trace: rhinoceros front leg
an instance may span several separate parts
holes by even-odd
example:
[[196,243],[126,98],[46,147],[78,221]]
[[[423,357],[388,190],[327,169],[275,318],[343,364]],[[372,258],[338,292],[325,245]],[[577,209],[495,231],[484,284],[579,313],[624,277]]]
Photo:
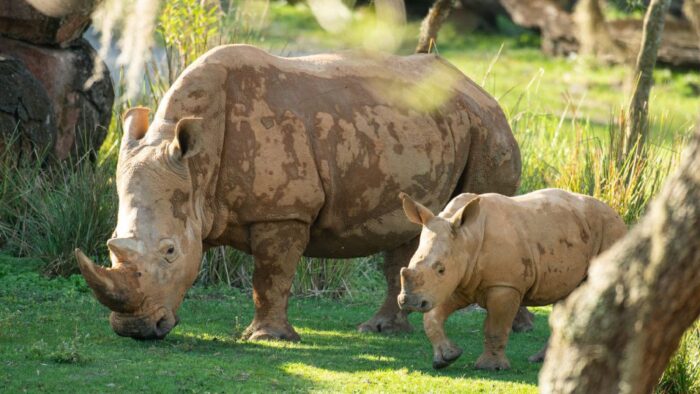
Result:
[[505,354],[505,350],[511,328],[512,322],[519,308],[521,300],[520,293],[514,288],[499,286],[489,288],[486,293],[485,298],[485,304],[487,311],[487,316],[484,322],[484,351],[477,360],[474,367],[478,369],[497,370],[504,370],[510,368],[510,364]]
[[287,308],[290,291],[297,264],[305,249],[309,240],[309,225],[296,221],[260,223],[251,226],[250,232],[252,252],[255,264],[253,276],[253,297],[255,309],[255,313],[253,321],[243,334],[243,338],[251,340],[283,340],[298,341],[300,338],[288,321]]
[[447,336],[444,329],[444,324],[448,317],[456,310],[467,305],[452,296],[444,303],[437,306],[430,311],[424,314],[423,318],[424,330],[433,347],[433,369],[441,369],[448,366],[460,357],[462,353],[462,349],[451,341]]
[[397,297],[401,290],[400,277],[400,269],[408,265],[409,260],[417,248],[418,242],[418,237],[404,244],[393,250],[386,252],[383,270],[387,284],[387,293],[383,304],[371,319],[359,325],[357,329],[361,332],[410,332],[412,328],[407,318],[408,312],[400,309],[398,305]]

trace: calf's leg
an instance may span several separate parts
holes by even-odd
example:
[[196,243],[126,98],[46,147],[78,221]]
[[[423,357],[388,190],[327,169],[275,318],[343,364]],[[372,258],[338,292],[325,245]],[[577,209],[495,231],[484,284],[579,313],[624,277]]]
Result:
[[400,269],[408,265],[409,260],[417,248],[418,242],[418,236],[412,240],[404,244],[393,250],[386,252],[384,261],[383,270],[387,284],[387,293],[383,304],[372,318],[358,326],[359,332],[408,332],[412,330],[407,318],[408,312],[400,309],[397,301],[397,297],[401,290],[400,277]]
[[484,350],[474,366],[478,369],[499,370],[509,369],[510,365],[508,360],[505,355],[505,349],[513,320],[519,308],[521,299],[520,294],[517,290],[509,287],[493,287],[488,289],[485,297],[487,313],[484,326]]
[[446,336],[444,329],[444,323],[449,316],[456,310],[467,305],[452,298],[450,298],[445,303],[441,304],[424,314],[423,319],[424,329],[433,347],[433,369],[441,369],[448,366],[461,356],[463,351]]
[[287,305],[291,287],[297,264],[303,253],[309,240],[309,225],[296,221],[285,221],[283,222],[270,222],[253,224],[250,229],[251,248],[255,264],[253,276],[253,297],[255,312],[253,321],[243,334],[243,338],[253,340],[268,340],[272,339],[298,341],[300,338],[288,321],[287,314]]

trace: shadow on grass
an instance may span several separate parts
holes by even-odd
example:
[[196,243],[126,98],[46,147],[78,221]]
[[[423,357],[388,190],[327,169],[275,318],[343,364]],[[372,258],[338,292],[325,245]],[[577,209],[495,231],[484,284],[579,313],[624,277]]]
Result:
[[[333,381],[347,379],[361,380],[379,371],[399,371],[399,375],[413,375],[424,379],[430,377],[439,378],[476,379],[491,381],[503,381],[536,385],[540,364],[527,363],[527,357],[537,352],[545,342],[548,334],[547,321],[548,310],[544,308],[536,310],[537,318],[535,331],[529,333],[513,334],[507,352],[513,368],[509,371],[487,372],[473,369],[472,365],[481,352],[483,336],[481,328],[485,314],[481,312],[459,313],[452,316],[447,325],[448,335],[464,349],[464,353],[459,360],[445,370],[436,371],[431,368],[432,349],[422,330],[421,316],[417,314],[410,316],[415,331],[405,334],[361,334],[356,331],[356,326],[373,311],[373,306],[366,304],[349,305],[334,301],[294,300],[290,306],[290,319],[302,337],[301,343],[295,343],[239,340],[240,334],[248,320],[240,316],[253,316],[248,307],[236,314],[237,323],[232,327],[226,325],[226,319],[203,323],[195,321],[183,324],[180,331],[176,331],[167,339],[203,355],[219,351],[233,352],[244,365],[265,364],[266,368],[277,370],[279,374],[292,379],[303,377],[308,380],[309,387],[321,387],[332,388]],[[214,318],[223,316],[218,313]]]

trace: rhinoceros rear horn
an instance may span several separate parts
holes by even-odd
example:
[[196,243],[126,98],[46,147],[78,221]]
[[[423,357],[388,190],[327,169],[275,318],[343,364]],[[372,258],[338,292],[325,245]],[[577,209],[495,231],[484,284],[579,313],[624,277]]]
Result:
[[138,271],[122,268],[108,268],[97,265],[79,249],[75,249],[75,253],[81,273],[98,300],[104,305],[116,312],[127,313],[134,312],[138,307],[142,298],[138,289]]

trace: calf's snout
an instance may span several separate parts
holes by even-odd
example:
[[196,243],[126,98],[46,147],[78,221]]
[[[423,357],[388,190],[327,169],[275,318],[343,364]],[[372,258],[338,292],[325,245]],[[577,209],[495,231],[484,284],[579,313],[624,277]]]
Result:
[[411,311],[426,312],[432,309],[432,303],[423,297],[419,295],[403,292],[398,295],[397,299],[399,307],[403,310]]

